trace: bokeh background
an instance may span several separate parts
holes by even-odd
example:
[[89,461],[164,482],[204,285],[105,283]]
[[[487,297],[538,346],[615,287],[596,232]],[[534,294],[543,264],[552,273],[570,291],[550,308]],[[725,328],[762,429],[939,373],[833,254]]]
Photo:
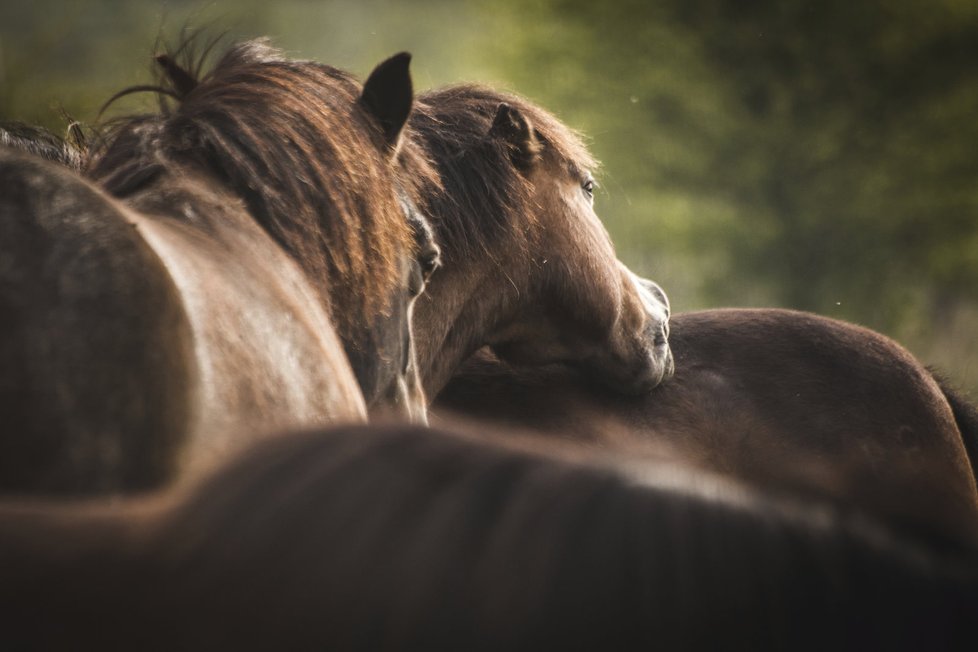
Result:
[[[244,0],[201,2],[6,0],[0,4],[0,118],[36,122],[64,132],[63,110],[82,122],[94,120],[99,107],[116,89],[153,80],[151,57],[163,41],[175,44],[186,27],[227,34],[230,40],[267,34],[293,57],[317,59],[365,76],[377,62],[397,51],[411,50],[416,88],[478,80],[514,91],[541,103],[584,134],[602,163],[596,204],[625,262],[665,286],[677,311],[720,306],[780,306],[806,309],[864,324],[895,337],[974,396],[978,393],[978,4],[972,0],[741,0],[650,0],[354,1]],[[130,113],[151,106],[151,98],[131,96],[112,108]]]

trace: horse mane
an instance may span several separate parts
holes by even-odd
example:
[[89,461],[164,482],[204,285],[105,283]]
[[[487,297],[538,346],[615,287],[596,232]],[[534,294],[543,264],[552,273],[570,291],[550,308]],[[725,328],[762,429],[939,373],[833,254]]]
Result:
[[79,170],[83,163],[83,150],[67,139],[61,137],[42,127],[16,121],[5,121],[0,123],[0,145],[27,152],[53,162],[57,163],[74,170]]
[[[155,90],[178,100],[173,110],[163,99],[158,114],[129,116],[111,122],[86,172],[116,197],[125,197],[143,188],[166,171],[195,176],[202,169],[217,178],[243,199],[251,215],[301,264],[323,294],[350,308],[332,311],[340,325],[347,326],[387,311],[389,300],[399,282],[399,254],[413,249],[412,234],[399,204],[398,190],[411,200],[420,200],[420,187],[435,182],[435,173],[415,145],[404,138],[397,153],[398,165],[392,167],[379,143],[380,129],[357,101],[363,87],[350,74],[315,62],[289,60],[262,39],[232,45],[208,74],[196,79],[199,63],[182,68],[183,75],[170,73],[160,87],[137,87],[129,90]],[[156,59],[165,68],[178,56],[162,55]],[[176,52],[191,51],[182,46]]]
[[531,185],[529,179],[513,162],[506,143],[489,135],[498,107],[504,103],[519,110],[529,121],[543,147],[543,154],[578,177],[598,166],[578,135],[545,110],[522,97],[477,85],[467,84],[445,87],[420,94],[409,123],[410,129],[438,166],[445,192],[434,194],[429,217],[437,230],[439,243],[447,244],[447,255],[463,257],[467,254],[485,248],[502,233],[514,227],[514,220],[531,220],[536,211],[529,208]]

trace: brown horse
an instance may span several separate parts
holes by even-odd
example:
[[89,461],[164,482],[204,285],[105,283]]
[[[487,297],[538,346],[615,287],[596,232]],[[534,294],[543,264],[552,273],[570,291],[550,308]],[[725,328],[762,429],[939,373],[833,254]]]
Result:
[[[453,412],[554,437],[579,439],[598,447],[676,456],[683,460],[760,487],[827,498],[881,515],[934,540],[978,547],[978,496],[962,433],[944,393],[927,370],[894,341],[867,329],[810,314],[781,310],[715,310],[673,315],[670,343],[676,356],[676,376],[647,395],[634,398],[610,394],[569,370],[556,368],[532,372],[510,367],[485,352],[472,359],[437,398],[433,409],[445,414]],[[966,404],[958,402],[959,415],[963,420]]]
[[437,182],[416,146],[399,138],[413,101],[407,55],[398,55],[378,66],[363,87],[345,73],[320,64],[288,60],[258,40],[233,47],[203,80],[185,79],[166,92],[180,100],[176,109],[120,121],[85,161],[85,180],[67,168],[9,150],[0,152],[0,418],[0,487],[6,490],[62,492],[126,491],[156,486],[190,463],[202,463],[255,433],[298,425],[363,420],[365,391],[368,406],[390,404],[423,419],[424,402],[410,339],[410,306],[422,286],[420,267],[430,247],[419,253],[416,202],[419,187]]
[[443,187],[429,192],[428,211],[445,262],[417,304],[415,324],[419,363],[426,391],[434,396],[469,355],[488,343],[500,357],[525,366],[562,362],[581,368],[616,391],[644,393],[671,373],[672,361],[668,346],[668,303],[657,285],[639,281],[618,262],[608,235],[593,210],[593,160],[577,136],[546,111],[521,98],[473,85],[434,90],[420,95],[408,128],[437,166]]
[[483,441],[415,428],[351,428],[267,440],[183,497],[113,505],[0,504],[0,632],[11,649],[192,650],[241,649],[446,650],[799,649],[973,650],[978,641],[978,568],[973,560],[940,558],[861,516],[815,503],[775,501],[679,466],[583,460],[587,453],[550,442],[544,447],[484,435]]

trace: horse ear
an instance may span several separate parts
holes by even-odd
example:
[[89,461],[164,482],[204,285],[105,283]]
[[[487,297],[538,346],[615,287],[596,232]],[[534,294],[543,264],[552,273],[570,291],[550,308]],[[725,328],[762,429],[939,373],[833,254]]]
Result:
[[501,103],[498,108],[489,132],[491,137],[502,139],[508,145],[511,160],[516,167],[524,172],[530,170],[539,159],[543,147],[530,122],[519,110],[505,103]]
[[366,80],[359,102],[381,127],[386,146],[390,148],[396,147],[399,135],[411,110],[413,99],[413,89],[409,69],[411,55],[405,51],[393,56],[379,64]]

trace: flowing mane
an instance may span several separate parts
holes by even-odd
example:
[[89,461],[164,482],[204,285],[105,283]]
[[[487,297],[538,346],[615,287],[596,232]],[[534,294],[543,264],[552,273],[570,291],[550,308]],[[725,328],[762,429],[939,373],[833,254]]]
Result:
[[[244,200],[252,216],[305,268],[323,297],[332,297],[333,304],[358,307],[333,316],[340,325],[356,325],[367,316],[387,313],[389,299],[398,281],[398,254],[414,245],[395,187],[416,202],[420,185],[437,183],[434,173],[412,142],[402,142],[397,154],[402,169],[392,174],[377,144],[368,142],[372,134],[381,139],[380,129],[357,102],[362,86],[349,74],[315,62],[289,60],[261,39],[234,45],[202,79],[184,79],[158,90],[179,100],[175,109],[112,121],[103,145],[93,155],[86,172],[118,198],[132,195],[166,170],[195,176],[203,170],[219,179]],[[383,180],[391,193],[377,193],[377,179]]]
[[441,243],[448,245],[447,253],[461,257],[471,251],[481,249],[503,229],[513,226],[506,222],[516,216],[531,220],[535,211],[526,209],[530,198],[530,183],[511,160],[504,141],[488,138],[498,106],[504,103],[516,108],[528,118],[546,155],[553,156],[558,163],[565,166],[577,177],[596,168],[597,164],[578,135],[542,108],[518,96],[477,85],[456,85],[420,94],[409,124],[411,129],[438,165],[446,191],[432,202],[430,216]]

